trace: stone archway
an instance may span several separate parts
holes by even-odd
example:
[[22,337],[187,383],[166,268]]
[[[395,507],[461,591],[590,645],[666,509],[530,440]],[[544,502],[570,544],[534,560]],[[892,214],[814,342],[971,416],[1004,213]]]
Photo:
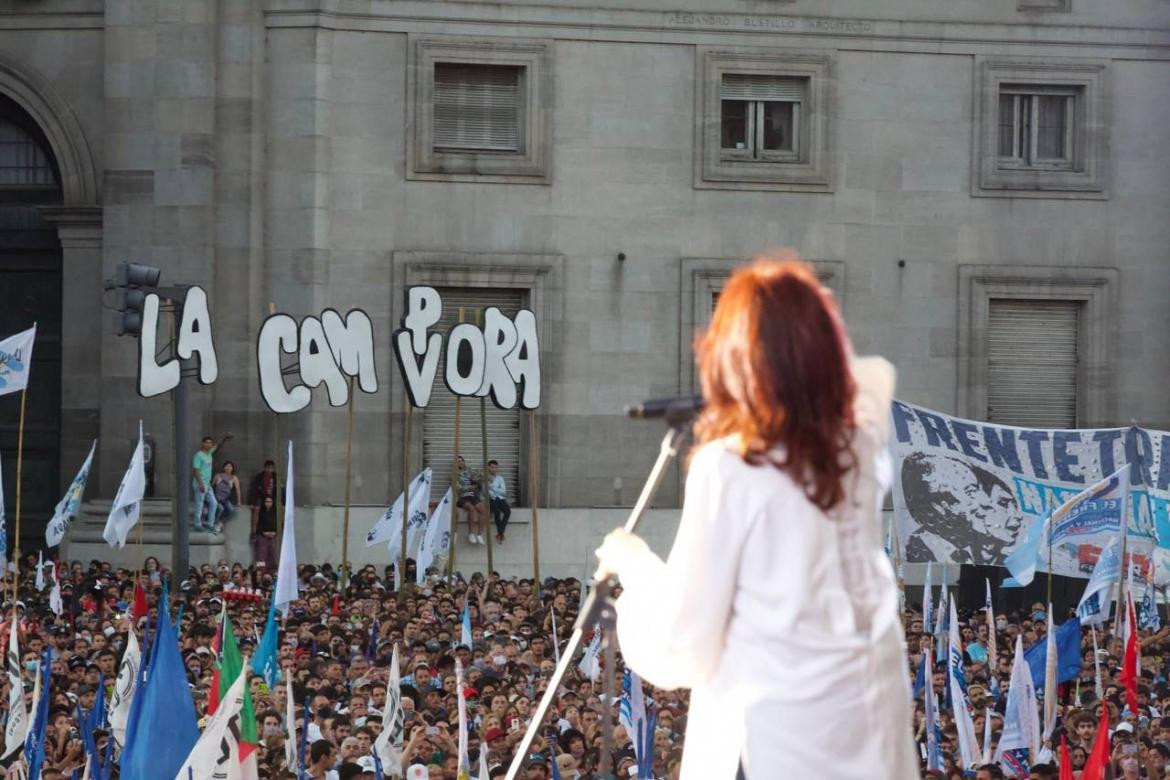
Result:
[[44,76],[0,52],[0,93],[19,109],[38,130],[56,165],[60,195],[52,204],[34,204],[44,222],[56,230],[59,246],[60,308],[63,313],[58,335],[60,376],[59,431],[56,438],[55,492],[60,490],[79,465],[100,427],[102,246],[101,233],[100,181],[88,141],[75,113]]

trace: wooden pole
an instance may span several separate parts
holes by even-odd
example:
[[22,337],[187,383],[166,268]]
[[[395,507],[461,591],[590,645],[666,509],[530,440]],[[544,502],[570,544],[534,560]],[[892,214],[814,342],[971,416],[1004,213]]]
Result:
[[407,586],[406,573],[408,524],[409,520],[410,464],[410,448],[412,429],[413,408],[408,395],[404,392],[405,408],[402,466],[403,496],[401,527],[401,536],[400,557],[397,563],[399,584],[398,593],[398,599],[400,604],[404,603]]
[[339,575],[340,588],[342,595],[346,593],[348,582],[348,541],[351,495],[352,469],[352,443],[354,423],[354,408],[355,398],[353,377],[349,377],[348,386],[349,397],[348,401],[346,450],[345,463],[345,477],[341,571]]
[[[457,521],[459,496],[459,475],[458,462],[460,445],[461,408],[460,397],[456,395],[455,402],[454,443],[451,480],[452,494],[456,503],[452,510],[450,520],[450,545],[447,566],[447,576],[449,580],[453,576],[456,558],[457,540]],[[465,308],[460,306],[458,318],[459,323],[463,323],[465,318]]]
[[528,456],[529,498],[531,506],[531,527],[533,554],[534,587],[538,592],[541,585],[539,565],[539,543],[538,520],[538,495],[537,480],[538,472],[537,461],[538,457],[537,444],[538,440],[536,411],[530,411],[529,418],[529,448]]
[[[490,517],[491,513],[491,499],[488,481],[488,442],[486,422],[486,398],[480,397],[480,412],[482,455],[482,479],[481,490],[486,514]],[[493,535],[489,529],[484,537],[487,549],[487,568],[485,581],[490,581],[490,576],[494,568],[493,543]],[[481,325],[482,309],[477,309],[476,314],[476,326]]]
[[18,445],[16,475],[15,504],[15,536],[13,558],[15,566],[13,590],[14,612],[15,617],[15,602],[18,598],[19,577],[21,554],[21,512],[22,490],[23,438],[25,423],[25,417],[27,386],[21,390],[18,429]]

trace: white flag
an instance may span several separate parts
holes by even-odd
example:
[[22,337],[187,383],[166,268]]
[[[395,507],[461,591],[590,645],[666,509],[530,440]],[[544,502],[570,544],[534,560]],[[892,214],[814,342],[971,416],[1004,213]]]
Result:
[[286,615],[290,604],[298,599],[298,581],[294,523],[294,474],[293,447],[291,439],[288,444],[288,453],[284,511],[284,525],[274,598],[277,608]]
[[1121,575],[1120,533],[1109,539],[1099,553],[1089,580],[1077,608],[1077,614],[1083,624],[1093,625],[1103,623],[1108,617],[1113,599],[1113,589]]
[[36,330],[35,323],[32,328],[9,337],[0,342],[0,395],[23,390],[28,384]]
[[1040,747],[1040,728],[1035,689],[1030,670],[1024,659],[1021,635],[1017,635],[1012,671],[1004,716],[1004,725],[995,756],[997,763],[1001,760],[1005,752],[1011,750],[1027,750],[1031,756],[1037,754]]
[[28,726],[28,715],[25,707],[20,655],[18,643],[18,623],[14,612],[10,620],[10,627],[8,647],[7,670],[10,687],[9,698],[9,712],[5,730],[5,742],[4,755],[9,756],[23,747]]
[[[146,484],[142,424],[140,420],[138,441],[129,466],[118,488],[102,536],[111,547],[120,548],[124,547],[129,532],[138,522]],[[181,517],[179,522],[186,522]]]
[[60,617],[64,610],[60,584],[56,564],[52,569],[52,574],[53,584],[50,591],[49,602],[50,608],[56,616]]
[[[380,517],[368,533],[366,541],[367,547],[382,542],[392,543],[395,538],[401,539],[401,522],[403,502],[403,495],[400,493],[397,499]],[[409,486],[412,508],[415,504],[415,496],[425,492],[427,497],[426,506],[429,502],[432,473],[431,468],[426,468],[412,480]]]
[[550,606],[550,614],[552,638],[554,657],[554,663],[559,666],[560,660],[559,640],[555,614],[555,610]]
[[135,694],[141,659],[141,652],[135,632],[132,627],[128,632],[127,644],[122,657],[112,695],[107,710],[111,731],[118,745],[124,745],[131,704]]
[[292,675],[286,675],[286,712],[285,717],[288,736],[285,743],[285,753],[286,763],[290,772],[297,772],[298,747],[296,724],[296,708],[291,685]]
[[419,548],[416,567],[416,583],[422,585],[426,579],[426,569],[431,566],[437,557],[441,557],[447,553],[450,540],[450,522],[452,507],[452,492],[449,487],[443,498],[437,506],[427,523],[426,530]]
[[490,780],[489,769],[486,758],[487,750],[481,747],[479,751],[479,770],[477,780]]
[[954,717],[963,769],[966,770],[974,767],[981,758],[977,748],[976,737],[968,699],[965,689],[965,676],[963,668],[963,648],[960,642],[958,621],[954,601],[949,599],[949,682]]
[[401,773],[401,752],[403,748],[404,726],[404,713],[401,708],[399,647],[395,644],[392,656],[386,699],[382,714],[382,728],[374,743],[373,748],[387,773],[397,776]]
[[38,560],[36,569],[34,586],[38,592],[42,592],[46,585],[44,574],[43,552],[38,549]]
[[[235,679],[182,766],[176,775],[174,780],[236,780],[244,777],[243,766],[240,759],[239,725],[244,699],[245,682],[248,675],[242,672]],[[243,669],[249,669],[246,661]]]
[[88,477],[96,446],[96,438],[86,459],[61,500],[56,505],[53,516],[46,527],[46,544],[51,547],[59,545],[70,525],[72,518],[78,513]]
[[579,661],[578,667],[591,681],[595,682],[599,679],[601,671],[600,665],[601,649],[601,631],[599,626],[595,626],[594,633],[591,642],[587,647],[580,662]]
[[[409,509],[407,520],[407,557],[417,559],[419,545],[426,531],[430,500],[430,469],[426,469],[415,481],[420,487],[411,486]],[[388,556],[390,561],[399,561],[401,554],[401,525],[402,519],[400,511],[391,523],[394,530],[388,541]]]

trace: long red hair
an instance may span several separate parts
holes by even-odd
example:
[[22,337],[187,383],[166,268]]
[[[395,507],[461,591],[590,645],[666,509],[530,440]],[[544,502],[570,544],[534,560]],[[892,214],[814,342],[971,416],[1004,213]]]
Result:
[[768,463],[789,473],[801,485],[810,501],[827,512],[844,498],[843,479],[853,464],[850,446],[854,424],[852,411],[855,387],[849,366],[850,345],[837,307],[808,265],[800,262],[793,251],[758,258],[732,275],[722,292],[708,331],[698,337],[696,346],[705,408],[694,427],[698,444],[737,434],[740,454],[750,464]]

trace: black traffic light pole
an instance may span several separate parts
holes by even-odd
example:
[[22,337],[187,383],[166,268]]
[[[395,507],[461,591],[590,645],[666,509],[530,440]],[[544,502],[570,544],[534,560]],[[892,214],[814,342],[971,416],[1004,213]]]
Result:
[[[193,371],[192,360],[180,360],[177,353],[177,336],[172,332],[170,341],[171,357],[180,361],[180,380],[171,394],[174,434],[175,490],[174,494],[175,516],[172,531],[172,592],[177,592],[189,569],[189,539],[188,516],[190,512],[190,489],[191,479],[189,463],[188,418],[189,394],[186,379]],[[115,334],[140,337],[143,323],[142,313],[146,295],[144,288],[157,294],[168,302],[176,319],[181,321],[187,286],[160,287],[161,270],[155,267],[134,263],[119,263],[114,278],[106,280],[105,289],[116,291],[116,308],[122,313]]]

